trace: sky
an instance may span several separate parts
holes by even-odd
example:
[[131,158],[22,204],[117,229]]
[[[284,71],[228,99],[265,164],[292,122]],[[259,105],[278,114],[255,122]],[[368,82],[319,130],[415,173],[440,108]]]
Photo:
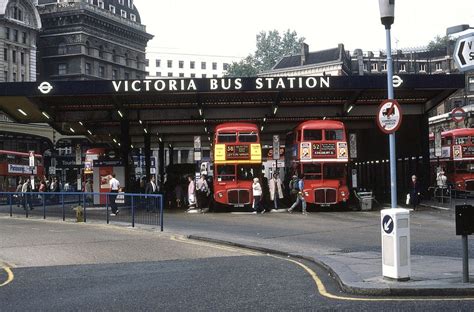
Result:
[[[366,51],[377,51],[385,49],[385,30],[380,21],[378,0],[199,0],[134,0],[140,14],[142,23],[146,26],[147,32],[155,36],[148,44],[148,52],[162,52],[245,57],[255,51],[256,33],[277,29],[281,33],[288,29],[296,31],[299,37],[305,37],[310,51],[315,51],[336,47],[338,43],[343,43],[346,49],[352,51],[358,47]],[[392,28],[392,48],[410,48],[424,46],[437,35],[445,35],[447,27],[460,24],[469,24],[474,27],[474,0],[396,0],[395,9],[395,22]]]

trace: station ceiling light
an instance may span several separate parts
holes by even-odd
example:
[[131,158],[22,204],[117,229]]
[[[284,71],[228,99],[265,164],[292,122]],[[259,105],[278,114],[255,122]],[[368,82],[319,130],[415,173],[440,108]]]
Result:
[[114,137],[113,142],[116,143],[117,143],[117,141]]
[[278,108],[279,107],[275,105],[273,109],[273,115],[276,115]]
[[27,116],[29,115],[24,111],[22,109],[18,109],[18,113],[19,111],[22,115]]
[[143,124],[142,120],[139,120],[139,124],[142,125]]
[[350,105],[348,109],[347,108],[347,113],[351,113],[350,112],[354,107],[354,105]]
[[71,126],[69,130],[73,133],[75,133],[75,131]]
[[162,138],[160,136],[159,138],[159,142],[161,143],[162,142]]
[[143,129],[146,134],[148,134],[148,132],[146,128]]
[[92,135],[92,132],[89,130],[87,130],[88,134],[91,135]]
[[49,115],[45,112],[42,112],[42,115],[48,119],[48,120],[51,119]]
[[121,118],[123,118],[123,113],[119,110],[117,111]]
[[84,126],[83,122],[81,121],[77,122],[82,126]]

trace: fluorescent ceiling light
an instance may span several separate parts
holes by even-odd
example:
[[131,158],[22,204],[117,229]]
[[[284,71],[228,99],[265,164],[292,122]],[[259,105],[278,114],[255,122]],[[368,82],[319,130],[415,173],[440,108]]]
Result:
[[351,113],[349,112],[355,107],[352,105],[348,108],[347,113]]
[[273,110],[273,114],[276,115],[278,108],[278,106],[275,106]]
[[117,111],[121,118],[123,118],[123,115],[121,111],[119,110]]
[[70,131],[73,133],[75,133],[75,130],[71,127],[70,126]]
[[84,126],[83,122],[81,121],[77,122],[82,126]]
[[27,116],[28,114],[21,109],[18,109],[18,110],[22,115]]
[[147,135],[148,133],[148,132],[146,128],[144,128],[144,131]]
[[42,112],[42,115],[48,119],[50,119],[50,117],[46,112]]
[[87,130],[88,134],[91,135],[92,135],[92,132],[89,130]]
[[142,120],[139,120],[139,123],[142,124],[143,124]]

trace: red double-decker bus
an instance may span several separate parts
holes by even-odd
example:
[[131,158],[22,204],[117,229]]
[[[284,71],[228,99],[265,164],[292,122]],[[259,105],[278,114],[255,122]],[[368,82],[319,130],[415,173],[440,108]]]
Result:
[[338,121],[324,120],[310,120],[300,124],[291,132],[287,136],[286,145],[286,155],[285,159],[287,170],[287,174],[290,178],[293,174],[304,176],[304,188],[303,193],[307,202],[313,204],[324,206],[328,206],[340,204],[346,204],[349,198],[349,194],[347,183],[348,146],[347,144],[344,124]]
[[29,177],[32,175],[39,178],[43,177],[44,175],[43,157],[39,154],[35,154],[35,167],[32,169],[29,165],[29,153],[10,151],[4,150],[0,150],[0,191],[15,191],[17,186],[18,180],[21,177]]
[[261,147],[259,133],[257,125],[249,123],[225,123],[219,125],[215,128],[214,143],[214,175],[213,179],[215,208],[224,205],[228,207],[242,207],[250,205],[253,199],[252,194],[252,189],[253,177],[261,177],[262,165]]
[[435,179],[437,172],[442,168],[446,175],[448,183],[458,190],[463,191],[474,191],[474,129],[467,128],[445,131],[441,133],[441,146],[439,147],[438,157],[435,153],[435,138],[434,134],[430,134],[430,156],[432,171],[432,179]]

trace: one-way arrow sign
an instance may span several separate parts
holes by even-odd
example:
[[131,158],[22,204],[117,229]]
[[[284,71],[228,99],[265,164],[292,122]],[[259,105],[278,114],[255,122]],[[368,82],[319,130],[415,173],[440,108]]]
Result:
[[456,47],[455,48],[453,57],[460,71],[464,72],[469,70],[474,69],[474,33],[472,33],[467,35],[459,37],[456,43]]

